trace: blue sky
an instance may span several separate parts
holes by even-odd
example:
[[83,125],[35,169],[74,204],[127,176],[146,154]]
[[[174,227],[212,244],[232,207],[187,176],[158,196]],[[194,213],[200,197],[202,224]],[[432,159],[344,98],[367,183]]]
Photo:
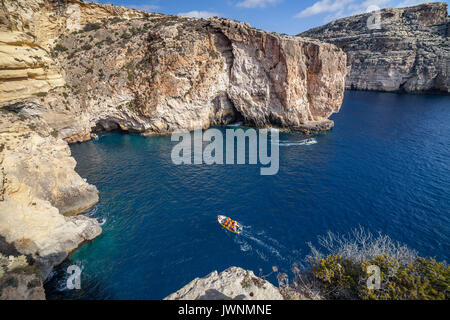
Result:
[[281,33],[296,34],[314,27],[322,25],[334,19],[387,7],[403,7],[428,2],[417,0],[293,0],[192,0],[187,1],[173,0],[98,0],[94,2],[109,3],[154,12],[169,14],[177,14],[205,18],[215,15],[250,23],[253,27]]

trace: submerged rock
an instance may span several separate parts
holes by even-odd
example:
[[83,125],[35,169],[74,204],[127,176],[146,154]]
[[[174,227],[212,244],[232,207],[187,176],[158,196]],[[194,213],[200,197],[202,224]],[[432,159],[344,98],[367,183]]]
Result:
[[165,300],[284,300],[278,289],[270,283],[260,278],[256,277],[252,271],[248,271],[237,267],[231,267],[220,273],[215,271],[203,278],[197,278],[181,289],[165,298]]
[[397,9],[387,9],[336,20],[326,25],[303,32],[300,36],[314,38],[335,44],[347,53],[348,64],[351,68],[346,80],[346,87],[350,89],[388,91],[397,91],[413,93],[430,92],[450,93],[450,20],[448,16],[446,3],[428,3],[412,7]]

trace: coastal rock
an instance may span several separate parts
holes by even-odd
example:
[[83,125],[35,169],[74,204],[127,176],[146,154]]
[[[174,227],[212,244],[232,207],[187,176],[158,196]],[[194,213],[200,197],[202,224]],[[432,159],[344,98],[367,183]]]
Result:
[[[257,127],[280,127],[303,130],[309,128],[329,130],[333,123],[327,119],[331,114],[339,111],[343,99],[345,75],[347,71],[344,53],[334,46],[314,40],[275,34],[251,28],[248,24],[216,18],[208,20],[153,14],[72,0],[60,1],[58,5],[48,0],[32,0],[44,3],[40,12],[10,19],[10,30],[52,30],[47,37],[36,39],[38,43],[48,47],[55,66],[61,69],[66,85],[55,87],[37,97],[26,99],[42,104],[47,110],[46,121],[63,139],[70,143],[89,140],[91,131],[115,128],[132,132],[169,133],[179,129],[207,128],[213,125],[227,124],[238,120]],[[80,12],[80,28],[70,33],[59,25],[67,25],[69,16],[61,13],[69,7],[76,7]],[[42,15],[55,15],[55,22],[28,22],[32,27],[23,27],[31,16]],[[92,18],[98,10],[97,19]]]
[[93,239],[101,233],[101,228],[96,220],[82,216],[66,216],[62,214],[71,214],[82,211],[98,202],[98,193],[95,187],[83,180],[74,170],[76,163],[71,156],[67,143],[50,135],[51,130],[45,122],[36,115],[27,118],[23,114],[35,114],[39,108],[32,104],[28,104],[29,109],[17,105],[12,108],[19,112],[3,111],[0,121],[0,143],[3,147],[0,153],[0,172],[2,172],[2,201],[0,201],[0,234],[8,243],[12,243],[21,254],[29,254],[35,259],[44,279],[48,276],[53,266],[62,262],[68,254],[85,242]]
[[32,36],[21,32],[10,32],[0,31],[0,103],[9,103],[32,97],[35,95],[43,94],[54,88],[65,84],[61,71],[45,50],[38,45]]
[[260,278],[256,277],[252,271],[248,271],[237,267],[231,267],[220,273],[215,271],[203,278],[197,278],[178,291],[165,298],[165,300],[284,300],[278,289],[268,282]]
[[168,133],[181,129],[204,128],[239,121],[258,127],[283,127],[306,132],[328,130],[334,125],[327,117],[339,110],[343,99],[345,75],[347,71],[345,53],[333,45],[314,40],[285,36],[254,29],[247,24],[214,18],[209,20],[154,14],[118,7],[74,0],[2,0],[0,7],[0,234],[21,253],[31,255],[45,280],[53,266],[62,262],[69,253],[102,232],[97,220],[82,216],[71,216],[87,209],[99,201],[97,189],[81,178],[75,171],[76,163],[67,144],[89,140],[92,132],[118,130],[153,134]]
[[346,80],[346,88],[350,89],[416,93],[431,92],[450,93],[450,43],[448,39],[450,30],[450,20],[448,16],[446,3],[428,3],[412,7],[397,9],[384,9],[379,11],[336,20],[324,26],[312,29],[298,35],[304,37],[309,37],[332,43],[343,49],[347,54],[348,64],[351,68]]
[[233,60],[231,68],[230,86],[228,94],[236,109],[247,120],[256,126],[261,127],[273,125],[280,127],[294,128],[312,122],[327,122],[329,116],[339,111],[343,98],[343,84],[346,71],[345,56],[342,51],[334,46],[330,46],[321,42],[265,32],[251,28],[248,24],[236,22],[224,19],[213,19],[212,25],[222,31],[231,43]]

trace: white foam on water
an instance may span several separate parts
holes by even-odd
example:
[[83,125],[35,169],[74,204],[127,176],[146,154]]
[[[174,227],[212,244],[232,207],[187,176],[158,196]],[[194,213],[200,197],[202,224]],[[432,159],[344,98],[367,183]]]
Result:
[[252,250],[252,246],[246,242],[243,242],[240,246],[241,251],[245,252],[250,251]]
[[255,242],[259,245],[267,250],[271,253],[276,256],[280,259],[285,260],[281,255],[279,251],[274,247],[266,243],[261,240],[250,235],[247,235],[248,238]]
[[268,262],[268,259],[264,253],[257,249],[256,248],[256,252],[259,257],[263,260],[267,262]]

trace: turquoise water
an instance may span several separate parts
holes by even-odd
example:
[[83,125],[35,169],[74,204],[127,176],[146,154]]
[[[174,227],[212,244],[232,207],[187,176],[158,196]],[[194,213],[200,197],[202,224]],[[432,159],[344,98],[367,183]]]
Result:
[[[103,222],[103,234],[93,242],[85,245],[57,270],[46,286],[48,299],[162,299],[197,277],[232,266],[237,266],[267,273],[276,265],[282,271],[289,271],[292,262],[301,262],[309,252],[307,244],[329,231],[345,233],[360,225],[373,232],[379,231],[418,250],[421,255],[449,261],[450,254],[450,96],[407,95],[348,91],[341,112],[333,116],[336,125],[333,131],[316,136],[318,144],[307,146],[298,144],[304,137],[297,133],[280,133],[280,172],[274,176],[260,176],[259,166],[242,165],[228,166],[174,166],[169,158],[174,144],[169,137],[146,137],[116,133],[102,135],[99,140],[72,146],[72,152],[78,163],[77,171],[100,190],[100,203],[88,213]],[[73,291],[64,289],[67,276],[65,270],[71,263],[82,267],[82,289]],[[239,237],[225,230],[216,223],[217,214],[225,214],[241,222],[246,229]]]

